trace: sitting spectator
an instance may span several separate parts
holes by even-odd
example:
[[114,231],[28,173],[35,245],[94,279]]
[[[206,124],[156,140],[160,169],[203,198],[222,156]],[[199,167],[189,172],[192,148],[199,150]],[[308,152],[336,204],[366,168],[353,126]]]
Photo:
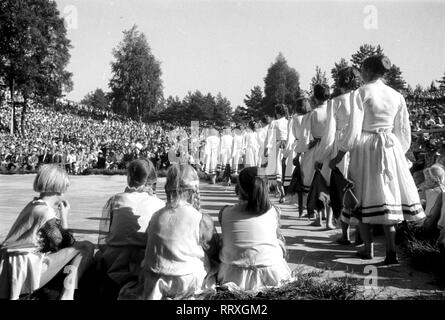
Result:
[[237,186],[237,192],[240,200],[239,204],[222,208],[219,214],[219,219],[222,231],[222,241],[223,245],[220,254],[221,265],[218,274],[218,280],[223,283],[233,282],[243,290],[256,290],[266,286],[274,286],[279,285],[281,281],[291,278],[291,272],[285,260],[285,250],[284,239],[280,232],[278,209],[271,205],[268,194],[268,182],[258,175],[258,167],[244,168],[240,173]]
[[442,165],[436,164],[424,170],[425,180],[420,189],[420,196],[425,208],[426,218],[423,220],[422,227],[427,236],[433,237],[437,236],[438,229],[445,227],[445,209],[443,206],[443,197],[445,190],[445,171]]
[[[68,273],[65,279],[60,299],[65,300],[73,300],[77,282],[92,261],[93,245],[88,242],[76,242],[68,229],[67,215],[70,208],[68,203],[62,196],[69,186],[68,176],[63,169],[55,165],[45,165],[40,168],[34,182],[34,191],[40,193],[39,197],[32,200],[22,211],[17,218],[0,249],[0,298],[17,299],[22,295],[32,293],[36,290],[43,287],[60,272],[68,265],[76,271]],[[71,286],[64,285],[72,282]]]
[[116,194],[108,200],[103,210],[99,243],[99,251],[96,257],[100,264],[100,269],[106,274],[105,278],[111,281],[111,286],[103,285],[105,295],[116,298],[121,287],[130,281],[137,280],[144,255],[147,238],[146,230],[153,214],[165,206],[164,202],[153,195],[152,187],[156,182],[156,173],[153,165],[149,160],[138,159],[131,162],[127,171],[127,186],[124,192]]
[[154,214],[147,230],[148,239],[140,276],[139,283],[130,284],[122,289],[120,293],[120,299],[141,299],[148,300],[171,299],[185,299],[191,297],[197,290],[205,288],[212,284],[212,280],[208,273],[217,261],[218,247],[217,234],[210,216],[199,212],[199,180],[196,172],[190,165],[174,165],[168,170],[165,188],[167,199],[167,205],[162,209]]

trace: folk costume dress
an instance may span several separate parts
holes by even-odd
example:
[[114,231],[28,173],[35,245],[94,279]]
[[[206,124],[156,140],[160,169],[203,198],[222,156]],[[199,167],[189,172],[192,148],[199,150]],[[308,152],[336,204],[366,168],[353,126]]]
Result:
[[244,154],[245,147],[244,143],[245,143],[243,131],[236,129],[234,131],[233,141],[232,154],[232,166],[231,164],[232,174],[238,175],[239,171],[240,163],[242,163],[242,158]]
[[284,173],[284,179],[283,184],[286,188],[290,185],[292,178],[292,174],[295,167],[293,163],[293,159],[294,159],[296,154],[295,151],[296,143],[294,131],[294,119],[299,115],[293,115],[288,121],[288,133],[286,147],[284,154],[284,156],[286,159],[286,163]]
[[264,156],[265,144],[269,125],[264,126],[264,127],[257,129],[257,136],[259,147],[258,151],[257,166],[260,167],[266,166],[267,161],[267,157]]
[[[325,160],[329,161],[335,157],[339,151],[339,147],[342,143],[349,124],[350,114],[350,99],[352,92],[348,92],[333,99],[328,101],[327,106],[327,119],[326,130],[320,142],[320,146],[315,155],[316,161],[323,163],[323,167],[328,165]],[[349,151],[337,166],[345,178],[348,178],[349,158]],[[344,209],[339,217],[342,221],[349,224],[351,216],[351,211]],[[330,174],[327,180],[329,185]]]
[[[310,124],[311,115],[312,114],[308,113],[304,115],[294,115],[293,118],[292,128],[292,132],[295,138],[295,144],[294,142],[293,152],[295,155],[299,154],[303,154],[306,149],[309,142],[310,136],[309,130]],[[296,194],[304,190],[303,181],[303,174],[301,168],[301,157],[299,160],[298,165],[295,166],[292,175],[291,182],[286,192],[287,194],[292,195]]]
[[404,97],[378,79],[359,88],[351,97],[351,115],[349,125],[340,149],[345,152],[350,151],[349,177],[354,183],[354,192],[358,200],[358,208],[352,214],[364,223],[375,224],[394,225],[404,220],[415,221],[424,218],[425,214],[421,205],[419,195],[408,165],[405,155],[411,145],[411,132],[408,113]]
[[286,145],[288,121],[284,116],[282,118],[272,121],[268,129],[265,146],[268,150],[268,163],[265,171],[267,178],[271,181],[278,181],[282,182],[283,178],[282,161]]
[[209,131],[209,135],[206,139],[205,152],[206,161],[205,162],[205,173],[209,175],[214,175],[217,173],[219,156],[220,148],[220,139],[219,134],[217,130],[214,129]]
[[244,212],[244,205],[225,206],[220,212],[219,216],[222,232],[222,238],[223,246],[220,252],[220,260],[221,262],[218,274],[218,279],[222,284],[230,282],[234,283],[243,290],[257,290],[266,286],[278,286],[282,280],[288,280],[291,276],[291,272],[284,257],[284,244],[283,239],[279,231],[279,211],[274,207],[262,215],[252,215],[252,213]]
[[256,132],[249,129],[248,129],[245,134],[244,147],[245,145],[245,167],[248,167],[257,166],[258,160],[258,154],[260,146],[258,140],[258,136]]
[[219,171],[224,171],[227,165],[230,165],[230,162],[232,154],[233,137],[231,131],[229,130],[225,130],[222,136],[221,135],[219,166]]
[[[310,134],[309,143],[304,144],[303,147],[304,154],[301,161],[301,167],[303,178],[303,191],[308,192],[312,183],[315,172],[315,163],[317,159],[316,157],[317,153],[326,151],[319,149],[324,148],[319,144],[326,130],[327,118],[327,102],[314,109],[310,114],[310,121],[305,121],[305,138],[307,143],[308,134]],[[321,173],[327,183],[329,180],[330,170],[328,164],[329,160],[327,159],[323,162],[323,166]]]

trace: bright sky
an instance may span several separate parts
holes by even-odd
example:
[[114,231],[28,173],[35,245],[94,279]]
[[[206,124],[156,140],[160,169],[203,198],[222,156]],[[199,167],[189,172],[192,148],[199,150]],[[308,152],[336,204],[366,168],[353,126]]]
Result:
[[243,99],[255,85],[263,86],[267,70],[280,51],[287,58],[288,64],[299,72],[301,89],[308,89],[317,64],[329,75],[334,63],[344,57],[348,59],[363,44],[381,45],[391,61],[400,67],[406,81],[414,87],[418,83],[425,86],[442,77],[445,71],[445,1],[395,1],[391,2],[323,1],[258,1],[238,0],[234,1],[160,0],[57,0],[60,12],[67,20],[69,29],[68,36],[72,42],[71,59],[68,69],[73,72],[74,90],[66,97],[78,101],[87,93],[97,88],[108,90],[108,82],[111,76],[112,49],[122,40],[122,31],[136,24],[146,36],[153,53],[161,63],[165,97],[176,95],[182,98],[188,91],[200,90],[214,94],[220,92],[230,100],[233,107],[243,103]]

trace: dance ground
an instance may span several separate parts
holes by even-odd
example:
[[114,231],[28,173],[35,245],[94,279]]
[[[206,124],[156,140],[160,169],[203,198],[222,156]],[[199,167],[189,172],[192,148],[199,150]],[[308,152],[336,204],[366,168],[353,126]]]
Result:
[[[286,239],[291,269],[301,271],[310,270],[314,268],[326,270],[325,275],[332,277],[350,276],[362,279],[370,298],[419,298],[423,299],[444,297],[443,288],[438,287],[433,275],[415,270],[410,267],[404,257],[400,257],[400,265],[392,266],[383,266],[383,260],[385,255],[384,238],[376,238],[375,256],[374,260],[362,260],[353,256],[358,247],[338,245],[334,242],[341,230],[332,230],[328,231],[321,227],[311,227],[307,218],[298,218],[298,214],[295,206],[291,204],[278,204],[277,199],[273,198],[273,202],[281,207],[282,211],[281,221],[282,225],[282,231]],[[71,185],[66,196],[72,206],[69,216],[69,224],[75,235],[76,239],[85,240],[97,243],[98,229],[103,205],[110,196],[123,190],[126,184],[126,176],[107,176],[92,175],[88,176],[71,176]],[[36,195],[32,189],[33,175],[0,175],[0,242],[4,240],[8,231],[21,209]],[[228,187],[201,182],[201,204],[203,211],[209,213],[213,218],[220,232],[217,216],[219,209],[226,204],[232,204],[238,202],[233,187]],[[163,188],[165,180],[161,178],[158,183],[157,193],[159,197],[165,200],[165,194]]]

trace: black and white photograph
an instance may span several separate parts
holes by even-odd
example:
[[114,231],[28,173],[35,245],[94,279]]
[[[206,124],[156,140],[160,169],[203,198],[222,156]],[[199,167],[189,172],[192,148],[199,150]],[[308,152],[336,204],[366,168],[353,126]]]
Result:
[[213,0],[0,0],[0,306],[10,300],[67,300],[96,302],[126,300],[176,300],[161,307],[164,313],[181,318],[275,317],[280,300],[291,311],[296,300],[319,301],[445,300],[445,1]]

